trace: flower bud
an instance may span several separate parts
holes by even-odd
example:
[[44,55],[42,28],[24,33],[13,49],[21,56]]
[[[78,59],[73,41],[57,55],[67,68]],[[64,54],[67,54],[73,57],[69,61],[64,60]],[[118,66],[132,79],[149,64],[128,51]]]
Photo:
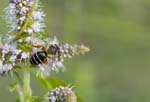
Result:
[[49,99],[48,97],[49,101],[50,102],[77,102],[77,98],[75,94],[72,90],[72,88],[60,86],[61,87],[58,87],[49,92]]

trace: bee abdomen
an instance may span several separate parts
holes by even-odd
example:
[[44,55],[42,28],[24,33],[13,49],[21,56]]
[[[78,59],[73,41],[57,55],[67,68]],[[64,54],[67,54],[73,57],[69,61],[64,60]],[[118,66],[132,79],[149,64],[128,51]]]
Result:
[[38,65],[45,62],[47,60],[47,56],[46,52],[42,51],[40,51],[35,53],[31,56],[30,61],[30,63],[33,65]]

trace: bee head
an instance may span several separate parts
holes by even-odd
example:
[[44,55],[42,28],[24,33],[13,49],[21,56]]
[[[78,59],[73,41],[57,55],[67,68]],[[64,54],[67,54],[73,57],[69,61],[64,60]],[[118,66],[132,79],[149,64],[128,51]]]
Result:
[[47,51],[49,55],[50,54],[55,55],[59,53],[60,49],[58,45],[54,44],[55,45],[50,45],[50,46]]

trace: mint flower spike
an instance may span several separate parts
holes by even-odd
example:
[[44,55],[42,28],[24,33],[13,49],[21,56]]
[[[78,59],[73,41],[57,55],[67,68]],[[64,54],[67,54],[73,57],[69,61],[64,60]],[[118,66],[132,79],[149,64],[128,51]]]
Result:
[[[60,44],[57,38],[55,36],[54,39],[48,39],[46,40],[44,46],[44,50],[45,48],[48,56],[47,57],[47,61],[44,63],[40,63],[38,64],[39,70],[37,74],[37,76],[39,75],[43,77],[45,76],[49,76],[51,71],[56,71],[57,73],[60,69],[64,71],[65,69],[64,65],[63,64],[63,63],[66,58],[70,58],[77,55],[86,53],[86,52],[90,51],[89,48],[83,45],[79,45],[75,44],[76,45],[64,44]],[[36,52],[41,51],[43,51],[43,47],[39,48],[35,48],[37,49],[34,49],[38,51],[33,51],[33,56]],[[34,59],[35,63],[34,56],[31,62],[33,62]],[[33,39],[32,41],[34,41]]]
[[21,51],[17,49],[16,44],[12,44],[8,43],[2,44],[1,42],[0,47],[0,73],[1,75],[6,73],[12,70],[16,65],[16,61],[17,57],[20,52]]
[[[18,31],[19,36],[23,34],[21,33],[25,34],[28,33],[26,34],[31,34],[41,32],[43,32],[43,28],[45,27],[44,20],[45,15],[38,2],[38,0],[10,0],[9,7],[8,5],[7,12],[7,21],[9,21],[10,27],[13,29],[10,31]],[[19,39],[18,37],[17,40]]]
[[65,88],[64,86],[60,86],[56,88],[49,92],[49,97],[48,98],[49,102],[77,102],[77,97],[73,91],[71,90],[73,89],[67,86]]

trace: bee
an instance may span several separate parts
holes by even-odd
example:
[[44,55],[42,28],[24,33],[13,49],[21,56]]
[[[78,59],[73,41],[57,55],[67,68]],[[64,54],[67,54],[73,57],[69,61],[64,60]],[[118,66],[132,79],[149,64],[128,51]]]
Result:
[[30,63],[33,65],[38,65],[44,63],[45,63],[49,60],[47,59],[53,56],[58,56],[59,58],[60,54],[60,47],[56,44],[52,44],[47,47],[44,46],[41,51],[38,51],[33,54],[30,59]]

